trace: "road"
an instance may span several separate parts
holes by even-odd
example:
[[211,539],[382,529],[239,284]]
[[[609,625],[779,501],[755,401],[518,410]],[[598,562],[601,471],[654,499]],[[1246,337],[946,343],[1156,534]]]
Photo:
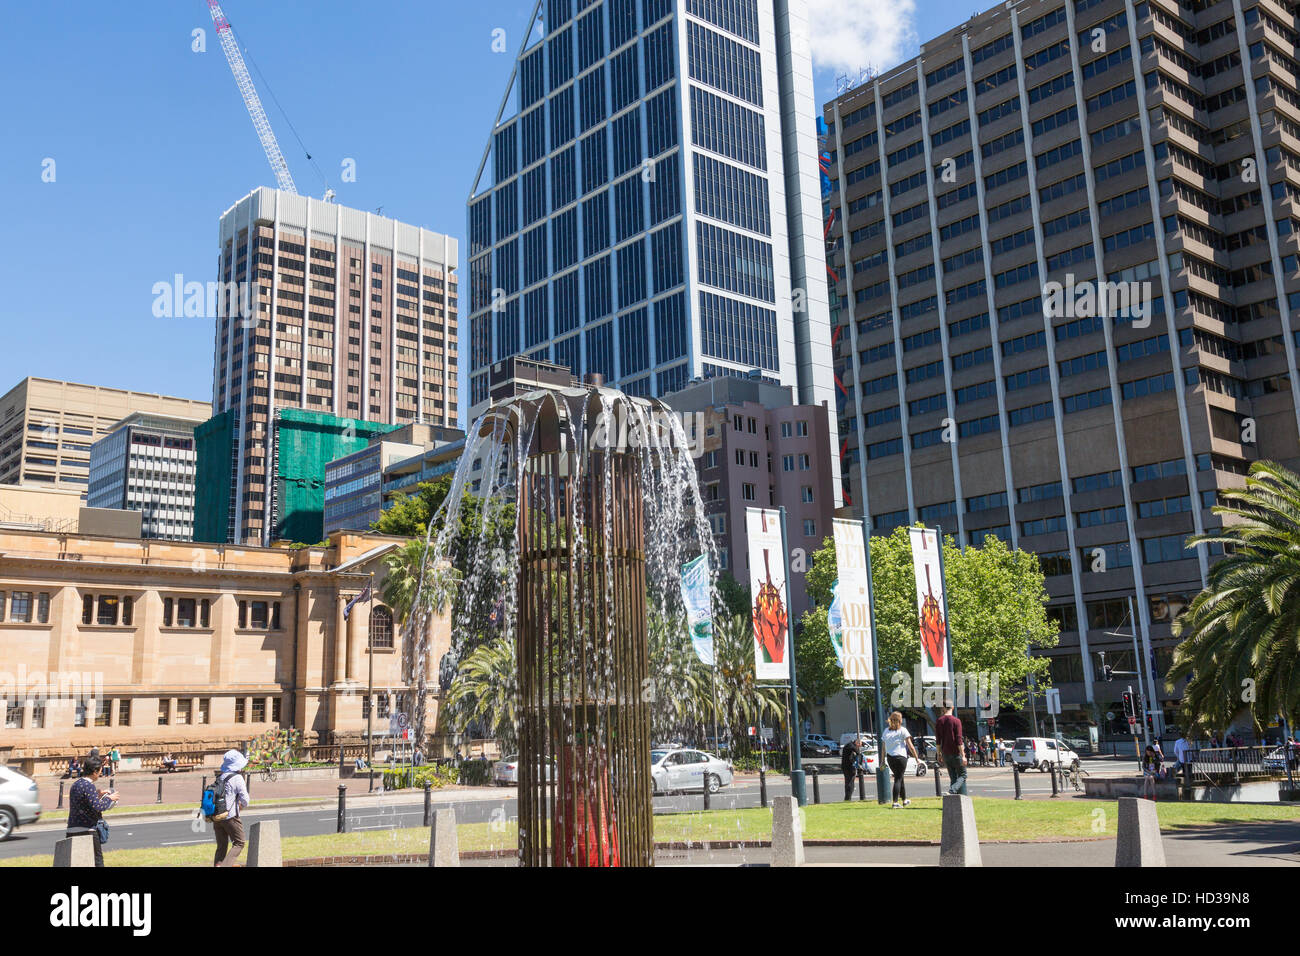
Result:
[[[105,850],[206,844],[213,842],[209,825],[182,817],[124,819],[114,823],[112,811],[106,816],[111,828],[111,841]],[[348,828],[354,831],[421,826],[424,802],[419,794],[394,794],[353,799],[348,808]],[[436,793],[433,805],[438,808],[454,807],[459,823],[479,823],[512,820],[517,812],[514,790],[480,789]],[[319,835],[337,831],[337,805],[330,801],[305,809],[283,807],[257,811],[256,803],[243,814],[250,823],[263,816],[279,819],[283,837]],[[53,853],[54,843],[63,836],[63,828],[27,828],[19,829],[12,838],[0,845],[0,858]],[[1015,793],[1010,769],[974,767],[970,772],[967,786],[972,796],[1010,798]],[[760,807],[760,785],[756,776],[745,775],[710,798],[711,807],[716,810]],[[701,810],[704,801],[699,793],[656,796],[653,801],[656,814]],[[1051,798],[1050,776],[1032,772],[1021,775],[1023,796],[1028,799]],[[839,802],[844,794],[837,764],[820,777],[822,803]],[[908,796],[934,796],[933,777],[928,773],[923,777],[908,777]],[[1085,761],[1093,774],[1129,774],[1132,768],[1113,761]],[[788,777],[772,774],[767,779],[768,797],[791,794]],[[875,778],[865,777],[866,799],[875,800]],[[811,777],[808,783],[808,800],[814,798]],[[941,784],[946,787],[946,774],[941,776]]]

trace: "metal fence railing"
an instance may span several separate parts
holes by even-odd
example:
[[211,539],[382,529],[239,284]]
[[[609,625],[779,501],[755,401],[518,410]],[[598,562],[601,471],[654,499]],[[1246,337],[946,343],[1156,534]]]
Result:
[[1285,774],[1285,767],[1281,761],[1266,760],[1277,748],[1270,746],[1245,746],[1243,747],[1199,748],[1189,751],[1189,760],[1195,773],[1239,779],[1281,776]]

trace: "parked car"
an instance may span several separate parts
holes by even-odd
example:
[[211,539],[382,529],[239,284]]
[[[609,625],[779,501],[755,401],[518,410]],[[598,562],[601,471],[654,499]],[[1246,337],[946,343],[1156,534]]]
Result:
[[932,735],[913,736],[913,742],[919,755],[928,759],[937,757],[937,738]]
[[[496,762],[493,766],[493,781],[495,785],[500,786],[518,785],[519,781],[519,766],[520,762],[518,754],[511,754]],[[546,765],[542,767],[544,779],[548,781],[552,780],[555,775],[555,762],[553,758],[549,758]]]
[[840,738],[838,751],[842,754],[843,748],[857,736],[859,738],[863,750],[870,750],[876,748],[876,736],[870,733],[862,732],[856,734],[853,732],[842,734]]
[[1,767],[0,772],[0,841],[7,840],[19,826],[35,822],[40,818],[41,810],[37,784],[34,779],[12,767]]
[[711,793],[716,793],[721,787],[730,785],[733,781],[732,767],[726,762],[711,754],[692,749],[665,749],[651,751],[651,774],[654,793],[707,789]]
[[1022,772],[1035,768],[1042,772],[1048,772],[1058,764],[1069,769],[1076,769],[1079,764],[1078,754],[1065,744],[1049,738],[1035,737],[1021,737],[1016,739],[1012,752],[1013,763]]
[[[907,759],[907,773],[922,777],[926,774],[928,767],[927,763],[917,760],[909,755]],[[873,775],[877,772],[878,760],[878,752],[873,749],[864,753],[866,760],[866,772]]]
[[828,756],[838,752],[839,746],[830,737],[819,734],[807,734],[803,739],[801,746],[801,751],[804,755],[813,756]]

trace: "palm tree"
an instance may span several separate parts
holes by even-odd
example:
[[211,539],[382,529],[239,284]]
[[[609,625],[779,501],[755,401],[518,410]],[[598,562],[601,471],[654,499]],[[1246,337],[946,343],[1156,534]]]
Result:
[[475,647],[461,663],[445,698],[454,724],[462,729],[475,719],[483,725],[488,735],[498,738],[505,749],[513,749],[516,735],[518,690],[515,638],[511,632]]
[[1227,727],[1242,706],[1249,706],[1257,723],[1278,713],[1293,721],[1300,704],[1300,512],[1300,476],[1270,461],[1254,462],[1243,489],[1219,492],[1226,504],[1215,506],[1212,512],[1238,519],[1220,530],[1188,538],[1188,544],[1223,545],[1226,555],[1211,568],[1208,585],[1173,624],[1173,634],[1182,637],[1166,680],[1171,688],[1180,678],[1189,678],[1183,702],[1190,730]]

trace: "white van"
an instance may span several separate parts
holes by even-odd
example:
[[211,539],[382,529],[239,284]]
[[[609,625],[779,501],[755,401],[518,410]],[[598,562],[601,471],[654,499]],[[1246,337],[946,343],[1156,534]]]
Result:
[[1022,772],[1035,768],[1042,772],[1047,772],[1055,768],[1057,764],[1066,769],[1076,769],[1079,764],[1078,754],[1063,743],[1049,738],[1035,737],[1021,737],[1016,739],[1012,752],[1013,763]]

